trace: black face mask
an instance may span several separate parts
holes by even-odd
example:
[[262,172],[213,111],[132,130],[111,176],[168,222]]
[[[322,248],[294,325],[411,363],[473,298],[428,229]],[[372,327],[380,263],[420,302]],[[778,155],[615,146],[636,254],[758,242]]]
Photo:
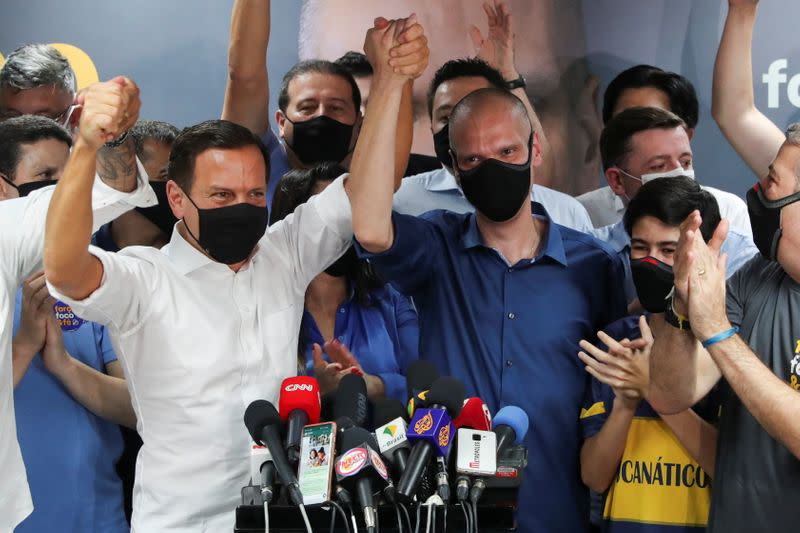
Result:
[[168,203],[166,189],[166,182],[159,181],[149,182],[154,191],[158,201],[157,205],[145,208],[137,207],[134,209],[157,227],[169,238],[172,232],[174,225],[177,221]]
[[186,229],[190,234],[206,252],[214,260],[228,265],[238,263],[247,259],[266,230],[268,218],[268,208],[257,206],[245,202],[223,207],[208,209],[200,209],[188,195],[190,201],[197,209],[199,217],[199,238],[193,235],[186,224]]
[[342,123],[325,115],[321,115],[311,119],[300,122],[293,122],[287,118],[286,120],[293,124],[293,139],[290,147],[303,164],[309,165],[329,161],[340,163],[349,154],[354,126]]
[[782,208],[790,204],[800,201],[800,192],[775,201],[768,200],[763,194],[760,184],[756,185],[748,191],[746,197],[748,209],[755,245],[764,257],[771,261],[776,261],[779,241],[782,234],[780,223],[780,213]]
[[531,190],[531,178],[530,174],[531,158],[531,140],[529,144],[529,155],[525,164],[512,164],[493,159],[487,159],[475,168],[465,171],[456,168],[462,190],[467,200],[482,214],[494,222],[503,222],[512,218],[520,209],[523,203],[530,198]]
[[674,283],[674,276],[672,267],[653,257],[648,256],[640,259],[631,259],[631,268],[633,281],[640,303],[650,313],[663,313],[668,305],[666,299],[672,290]]
[[57,184],[57,180],[52,180],[52,179],[29,182],[18,185],[9,180],[4,174],[0,174],[0,178],[7,182],[10,186],[17,190],[19,197],[25,197],[34,191],[48,186]]
[[351,279],[355,277],[360,261],[355,250],[354,246],[351,245],[343,255],[327,268],[326,268],[324,272],[329,275],[336,277],[344,277]]
[[446,124],[443,129],[433,135],[435,153],[439,161],[446,167],[451,168],[453,163],[450,153],[449,136],[449,124]]

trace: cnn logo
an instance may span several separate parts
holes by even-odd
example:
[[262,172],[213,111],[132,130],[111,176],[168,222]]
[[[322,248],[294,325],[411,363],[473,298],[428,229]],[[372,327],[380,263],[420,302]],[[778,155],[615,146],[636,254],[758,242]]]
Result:
[[313,392],[315,387],[311,384],[289,384],[284,389],[285,392],[297,392],[295,391]]

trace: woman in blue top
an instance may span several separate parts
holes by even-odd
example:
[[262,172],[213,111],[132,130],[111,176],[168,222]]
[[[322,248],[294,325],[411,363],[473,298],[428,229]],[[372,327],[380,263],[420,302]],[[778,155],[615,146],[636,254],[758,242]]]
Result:
[[[348,373],[359,373],[365,378],[370,399],[386,396],[406,401],[406,382],[404,374],[409,363],[418,358],[418,343],[419,335],[417,315],[410,300],[379,279],[367,262],[358,258],[352,245],[343,256],[312,280],[305,294],[305,308],[300,332],[298,352],[300,364],[307,374],[315,376],[319,381],[322,393],[334,390],[342,376]],[[277,188],[272,202],[270,224],[291,215],[295,208],[323,190],[346,170],[333,163],[324,163],[310,169],[292,170],[284,175]]]

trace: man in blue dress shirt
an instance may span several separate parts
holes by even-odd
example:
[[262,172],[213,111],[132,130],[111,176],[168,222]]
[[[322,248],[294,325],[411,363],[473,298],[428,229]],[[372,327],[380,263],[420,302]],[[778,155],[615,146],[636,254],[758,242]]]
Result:
[[[507,404],[516,404],[528,413],[532,428],[525,439],[530,455],[519,497],[519,531],[578,532],[587,530],[587,493],[579,478],[580,426],[574,422],[586,390],[586,375],[576,355],[576,342],[623,315],[622,266],[615,252],[590,236],[552,223],[543,207],[528,200],[532,182],[530,167],[541,159],[541,150],[524,105],[508,91],[489,87],[471,93],[455,106],[449,118],[451,155],[455,174],[467,199],[475,206],[476,213],[460,214],[439,210],[417,217],[392,213],[392,192],[388,182],[382,195],[352,196],[353,224],[360,251],[395,287],[414,298],[420,314],[420,356],[434,362],[441,371],[464,381],[470,394],[481,396],[493,412]],[[393,132],[386,128],[355,152],[351,174],[381,175],[391,168]]]

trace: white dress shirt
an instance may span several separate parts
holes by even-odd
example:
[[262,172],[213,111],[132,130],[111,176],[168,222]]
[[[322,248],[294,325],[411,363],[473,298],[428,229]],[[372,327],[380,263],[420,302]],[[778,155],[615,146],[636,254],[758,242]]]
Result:
[[[52,186],[35,191],[23,198],[0,201],[0,288],[0,532],[9,532],[32,512],[33,508],[22,458],[18,444],[13,402],[12,343],[12,328],[15,293],[21,283],[34,272],[42,268],[43,243],[47,211],[54,188]],[[109,187],[97,178],[94,184],[92,201],[94,230],[136,206],[145,207],[156,204],[156,197],[147,182],[147,174],[139,163],[139,182],[136,190],[131,193],[122,193]],[[50,434],[55,443],[59,436]],[[47,428],[42,428],[43,434],[47,434]]]
[[124,370],[137,418],[137,427],[144,443],[137,458],[132,531],[143,533],[189,532],[232,532],[241,488],[250,481],[250,439],[242,415],[251,401],[261,398],[276,403],[281,380],[297,373],[298,336],[307,284],[346,251],[353,237],[350,203],[340,178],[293,213],[267,230],[250,261],[237,273],[201,253],[174,230],[170,242],[161,250],[148,247],[129,247],[114,255],[92,247],[90,251],[103,262],[104,276],[100,287],[85,300],[76,301],[59,294],[81,317],[106,325]]
[[[601,228],[615,224],[621,220],[626,210],[622,200],[607,186],[580,195],[576,198],[585,208],[595,228]],[[742,199],[735,194],[711,187],[701,185],[702,189],[712,194],[717,200],[721,216],[729,220],[730,227],[743,236],[752,238],[752,229],[746,204]]]
[[[404,178],[399,189],[395,194],[393,203],[394,210],[400,213],[416,216],[435,209],[443,209],[459,213],[473,212],[474,208],[464,196],[455,178],[446,167]],[[535,184],[532,189],[531,200],[543,205],[551,219],[558,224],[583,232],[589,232],[593,227],[585,208],[574,198],[563,193]]]

